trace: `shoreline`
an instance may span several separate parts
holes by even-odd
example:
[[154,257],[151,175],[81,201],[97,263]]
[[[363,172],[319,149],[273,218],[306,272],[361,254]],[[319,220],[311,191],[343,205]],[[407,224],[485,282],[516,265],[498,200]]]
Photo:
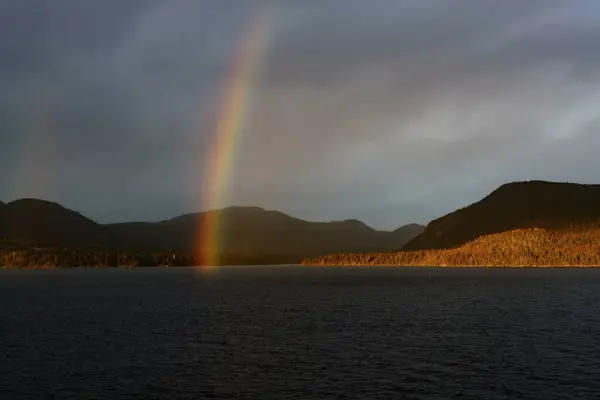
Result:
[[94,266],[59,267],[51,266],[32,266],[20,267],[0,266],[0,271],[40,271],[63,270],[93,270],[158,269],[168,269],[172,268],[183,269],[197,269],[242,267],[272,267],[276,268],[295,267],[324,268],[384,268],[388,269],[399,268],[431,269],[435,268],[442,269],[452,269],[456,268],[465,269],[522,269],[526,268],[533,269],[579,269],[600,268],[599,264],[587,265],[548,265],[544,264],[538,265],[419,265],[415,264],[411,265],[358,264],[322,264],[235,264],[212,266],[186,265],[164,266],[137,266],[133,267],[121,266],[104,267]]
[[415,264],[411,265],[395,265],[373,264],[314,264],[306,263],[308,264],[301,264],[308,267],[347,268],[357,267],[355,268],[403,268],[407,267],[412,268],[456,268],[467,269],[471,268],[476,269],[476,268],[499,269],[520,269],[527,268],[536,269],[534,268],[547,269],[554,268],[558,269],[577,268],[581,269],[586,268],[600,268],[600,265],[596,264],[592,265],[537,265],[419,265]]

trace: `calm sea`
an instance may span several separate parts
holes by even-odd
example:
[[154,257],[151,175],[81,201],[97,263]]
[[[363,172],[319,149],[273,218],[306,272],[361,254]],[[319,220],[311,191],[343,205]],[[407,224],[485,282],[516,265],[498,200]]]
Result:
[[276,267],[227,267],[207,277],[193,268],[106,270],[0,271],[0,399],[100,399],[133,398],[158,399],[413,399],[600,399],[600,269],[499,269],[327,268],[280,266]]

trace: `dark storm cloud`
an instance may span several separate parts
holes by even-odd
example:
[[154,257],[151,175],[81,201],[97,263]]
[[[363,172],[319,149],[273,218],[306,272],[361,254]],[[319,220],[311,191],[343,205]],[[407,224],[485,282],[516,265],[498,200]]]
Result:
[[0,62],[0,71],[4,73],[11,72],[19,74],[27,74],[34,70],[43,71],[62,61],[61,58],[68,54],[78,52],[86,53],[110,48],[123,36],[130,27],[131,22],[139,12],[155,4],[154,0],[133,0],[125,2],[118,0],[106,0],[101,2],[73,0],[55,0],[50,2],[41,0],[6,0],[0,6],[0,47],[3,56]]
[[425,0],[263,1],[74,1],[10,0],[0,4],[0,198],[5,200],[26,195],[53,198],[102,220],[165,218],[180,212],[198,210],[198,188],[202,187],[205,160],[213,138],[222,88],[234,46],[246,31],[255,12],[267,11],[268,45],[253,92],[249,116],[240,144],[229,203],[260,205],[315,219],[360,218],[387,229],[412,220],[422,222],[481,197],[507,179],[540,179],[591,180],[590,169],[597,168],[589,149],[598,142],[590,129],[597,125],[600,57],[596,49],[600,34],[600,5],[594,1],[461,1]]

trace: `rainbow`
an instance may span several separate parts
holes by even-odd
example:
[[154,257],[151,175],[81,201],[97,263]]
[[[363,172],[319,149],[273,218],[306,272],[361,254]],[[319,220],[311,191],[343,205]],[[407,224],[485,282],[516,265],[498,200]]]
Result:
[[31,117],[28,121],[28,126],[24,129],[20,146],[21,157],[17,160],[18,164],[15,165],[16,177],[12,189],[13,196],[17,198],[34,197],[55,201],[59,201],[56,183],[57,151],[57,144],[55,138],[56,125],[53,92],[47,88],[41,88],[41,93],[37,106],[33,107]]
[[214,141],[209,154],[209,161],[204,178],[203,197],[203,217],[200,222],[196,242],[196,255],[200,265],[206,268],[213,268],[219,265],[219,254],[222,246],[223,238],[219,232],[220,222],[220,213],[216,210],[223,207],[229,190],[239,140],[243,131],[251,100],[250,95],[254,85],[259,67],[267,46],[268,34],[268,22],[267,13],[259,12],[256,19],[243,34],[234,52],[226,82],[226,87],[223,92],[223,102],[219,110],[219,116]]

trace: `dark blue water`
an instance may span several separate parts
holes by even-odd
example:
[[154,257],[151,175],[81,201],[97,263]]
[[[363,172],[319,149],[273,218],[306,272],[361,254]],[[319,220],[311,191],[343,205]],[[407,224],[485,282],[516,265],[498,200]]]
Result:
[[517,399],[600,399],[600,269],[470,269],[239,267],[222,269],[208,277],[193,269],[0,271],[0,398],[111,399],[115,398],[298,399]]

